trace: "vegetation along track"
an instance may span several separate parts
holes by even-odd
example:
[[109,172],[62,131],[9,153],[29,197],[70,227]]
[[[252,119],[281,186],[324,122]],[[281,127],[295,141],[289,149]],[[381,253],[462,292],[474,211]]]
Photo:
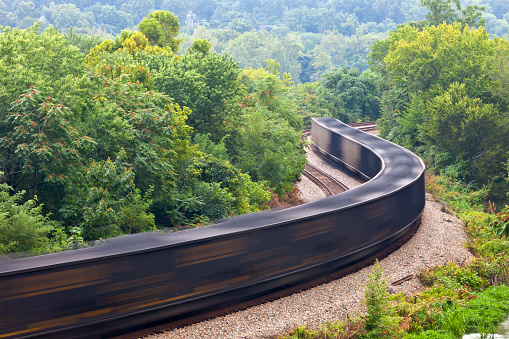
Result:
[[299,206],[277,211],[246,214],[211,226],[173,233],[151,232],[106,239],[102,245],[68,252],[0,262],[0,310],[9,310],[0,314],[0,338],[46,337],[51,338],[100,338],[126,329],[184,316],[205,309],[223,307],[225,303],[233,304],[337,272],[346,272],[355,266],[378,257],[410,234],[418,225],[425,201],[424,180],[424,165],[418,157],[396,145],[359,131],[331,118],[321,118],[312,120],[312,142],[335,161],[355,170],[370,181],[354,189]]

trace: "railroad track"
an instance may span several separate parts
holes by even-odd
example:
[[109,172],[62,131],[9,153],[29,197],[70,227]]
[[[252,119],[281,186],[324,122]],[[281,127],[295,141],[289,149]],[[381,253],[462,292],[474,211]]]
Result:
[[377,122],[375,121],[368,121],[370,122],[353,123],[347,124],[351,127],[358,129],[362,131],[369,131],[376,130],[376,126]]
[[303,174],[319,187],[323,191],[326,196],[337,194],[347,191],[349,188],[345,185],[333,177],[313,165],[308,163],[305,167],[305,170]]

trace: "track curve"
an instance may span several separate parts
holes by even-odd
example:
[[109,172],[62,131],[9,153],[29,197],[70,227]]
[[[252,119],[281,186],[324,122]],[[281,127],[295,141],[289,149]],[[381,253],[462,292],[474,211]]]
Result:
[[303,175],[307,177],[319,187],[327,197],[334,194],[338,194],[348,190],[348,187],[333,177],[311,164],[307,163]]
[[0,338],[44,336],[54,338],[100,337],[109,332],[257,296],[347,267],[383,250],[408,233],[418,221],[424,206],[424,165],[418,157],[398,146],[358,131],[330,118],[313,119],[312,138],[316,146],[335,160],[371,179],[358,188],[311,203],[271,213],[255,213],[237,217],[217,225],[169,234],[147,233],[108,239],[105,245],[69,252],[0,262]]

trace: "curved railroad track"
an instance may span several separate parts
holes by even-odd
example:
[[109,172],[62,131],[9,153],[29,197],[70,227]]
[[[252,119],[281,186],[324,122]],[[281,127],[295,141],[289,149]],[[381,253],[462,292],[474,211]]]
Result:
[[308,163],[305,168],[303,175],[307,177],[321,189],[327,197],[328,196],[344,192],[348,190],[348,187],[330,175],[326,173],[312,164]]

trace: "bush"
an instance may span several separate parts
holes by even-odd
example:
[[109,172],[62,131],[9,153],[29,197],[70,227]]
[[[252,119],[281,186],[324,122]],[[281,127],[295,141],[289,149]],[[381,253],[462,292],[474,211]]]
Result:
[[[26,202],[22,202],[25,191],[18,192],[11,196],[9,192],[13,189],[5,183],[0,185],[0,254],[4,254],[25,251],[35,252],[40,251],[45,251],[49,243],[46,235],[50,233],[54,228],[48,217],[42,214],[42,205],[37,206],[37,198],[27,200]],[[4,174],[0,172],[0,177]]]
[[363,338],[395,338],[401,335],[402,330],[399,329],[399,317],[396,316],[388,300],[387,280],[382,278],[383,272],[377,259],[371,273],[367,276],[369,277],[367,285],[364,288],[365,303],[368,313],[365,319],[365,329],[367,333],[363,335]]
[[487,286],[487,281],[479,276],[475,271],[470,270],[470,267],[462,267],[454,263],[448,263],[445,265],[428,270],[424,270],[421,274],[422,281],[429,286],[437,284],[443,285],[446,288],[468,287],[477,290],[479,290]]

